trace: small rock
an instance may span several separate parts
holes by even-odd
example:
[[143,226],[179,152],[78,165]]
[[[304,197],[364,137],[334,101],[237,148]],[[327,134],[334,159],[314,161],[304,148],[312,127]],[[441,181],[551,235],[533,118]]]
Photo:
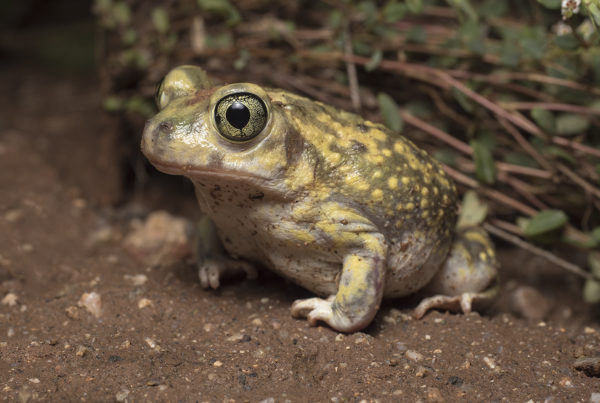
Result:
[[6,211],[4,215],[4,219],[8,222],[15,222],[19,220],[23,215],[23,210],[19,208],[14,208],[7,211]]
[[147,276],[143,274],[138,274],[134,275],[124,275],[124,278],[132,283],[133,286],[141,286],[145,284],[148,280]]
[[269,398],[264,399],[259,402],[260,403],[275,403],[275,399],[273,397],[269,397]]
[[7,337],[9,337],[9,338],[14,336],[15,332],[15,331],[13,327],[9,327],[7,331]]
[[261,319],[257,318],[253,319],[251,323],[255,326],[262,326],[263,323]]
[[186,219],[175,217],[164,211],[157,211],[150,214],[144,222],[139,225],[128,234],[123,241],[125,249],[138,261],[143,264],[153,266],[174,264],[182,261],[193,253],[195,247],[193,239],[193,225]]
[[76,352],[76,356],[83,357],[90,351],[86,346],[80,345],[79,347],[78,345]]
[[514,290],[510,296],[510,306],[512,311],[516,314],[524,318],[537,321],[544,319],[548,314],[551,308],[551,302],[533,287],[525,286],[520,286]]
[[17,304],[18,299],[17,295],[11,292],[9,292],[9,293],[5,295],[1,301],[1,302],[3,305],[14,306]]
[[37,378],[32,378],[28,379],[28,381],[35,384],[39,384],[40,382],[41,381]]
[[217,362],[216,360],[213,364],[214,367],[222,367],[223,365],[223,363],[222,362],[217,360]]
[[102,305],[101,298],[99,294],[95,292],[89,293],[84,293],[78,302],[78,306],[84,307],[97,318],[101,316],[102,312]]
[[79,308],[75,306],[70,306],[65,309],[65,313],[67,317],[73,320],[79,320],[80,318],[79,312]]
[[427,402],[436,403],[441,403],[445,402],[445,400],[441,392],[438,388],[433,387],[429,387],[427,390]]
[[138,301],[138,305],[137,303],[139,309],[142,309],[149,306],[153,305],[153,303],[150,299],[146,298],[142,298]]
[[566,388],[573,388],[574,386],[571,379],[570,378],[565,376],[566,377],[561,378],[559,382],[559,385]]
[[144,340],[149,347],[157,352],[159,352],[161,351],[161,347],[152,339],[148,337],[147,336]]
[[126,401],[130,393],[131,392],[127,389],[124,389],[115,394],[115,398],[117,402],[122,402]]
[[416,351],[412,350],[408,350],[405,352],[405,356],[409,359],[415,362],[421,361],[424,358],[422,354]]
[[600,357],[584,357],[576,360],[573,365],[573,369],[584,372],[587,376],[592,377],[600,377]]
[[102,226],[98,228],[89,234],[86,243],[87,247],[94,247],[101,244],[105,243],[109,241],[113,238],[113,230],[110,226],[106,225],[102,225]]
[[431,370],[426,367],[422,366],[419,366],[416,371],[415,375],[418,377],[423,378],[429,375],[430,371]]
[[589,403],[600,403],[600,393],[595,392],[590,394]]

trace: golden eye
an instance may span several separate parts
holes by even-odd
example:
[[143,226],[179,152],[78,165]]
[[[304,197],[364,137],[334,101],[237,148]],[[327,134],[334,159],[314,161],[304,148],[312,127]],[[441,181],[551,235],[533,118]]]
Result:
[[241,142],[247,141],[257,136],[265,128],[268,118],[265,103],[257,96],[253,94],[245,92],[241,92],[225,96],[219,100],[215,108],[215,122],[218,130],[221,135],[230,141]]

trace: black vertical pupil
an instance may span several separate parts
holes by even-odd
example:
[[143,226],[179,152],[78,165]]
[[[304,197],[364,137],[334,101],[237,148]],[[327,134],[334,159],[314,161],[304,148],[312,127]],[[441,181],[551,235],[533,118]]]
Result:
[[240,130],[246,126],[250,119],[250,111],[245,105],[238,101],[236,101],[230,105],[226,112],[226,118],[229,123],[234,127]]

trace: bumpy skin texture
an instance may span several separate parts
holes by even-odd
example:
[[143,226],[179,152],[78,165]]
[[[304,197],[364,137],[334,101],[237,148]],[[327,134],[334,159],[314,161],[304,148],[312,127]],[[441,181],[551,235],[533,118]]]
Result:
[[[199,68],[184,65],[168,74],[158,92],[159,113],[147,123],[142,140],[142,151],[160,171],[188,176],[194,184],[201,209],[211,220],[228,256],[205,250],[200,259],[200,278],[212,278],[231,269],[236,259],[263,264],[326,299],[314,298],[294,302],[292,315],[307,318],[312,325],[321,320],[340,331],[356,331],[368,325],[377,311],[382,297],[397,297],[412,293],[426,286],[439,271],[435,282],[443,292],[452,291],[452,286],[444,288],[445,278],[456,280],[457,273],[478,272],[484,254],[484,280],[469,286],[469,279],[462,279],[465,287],[450,296],[464,310],[470,310],[470,304],[462,301],[462,295],[482,292],[495,278],[495,262],[491,242],[477,250],[478,256],[465,256],[465,247],[456,254],[467,257],[454,259],[466,268],[442,269],[453,243],[463,245],[455,238],[456,190],[440,165],[411,142],[381,125],[364,120],[358,116],[281,90],[269,89],[246,83],[212,88]],[[215,117],[215,106],[226,96],[245,92],[261,99],[266,109],[256,116],[265,114],[264,129],[254,137],[224,136],[217,127],[225,118],[225,113]],[[447,299],[439,302],[430,299],[421,310],[439,307],[453,308]]]

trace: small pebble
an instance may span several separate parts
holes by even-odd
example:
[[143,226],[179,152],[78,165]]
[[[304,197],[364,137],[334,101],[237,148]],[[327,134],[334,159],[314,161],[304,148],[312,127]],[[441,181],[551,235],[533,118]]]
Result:
[[146,298],[142,298],[138,301],[138,305],[137,303],[139,309],[142,309],[149,306],[153,305],[153,303],[150,299]]
[[101,316],[102,312],[102,305],[101,298],[99,294],[95,292],[89,293],[84,293],[78,302],[78,306],[84,307],[97,318]]
[[184,261],[188,256],[192,255],[194,248],[193,226],[190,221],[183,218],[173,216],[165,211],[157,211],[149,214],[145,221],[132,230],[125,238],[123,242],[125,248],[131,256],[141,263],[149,266],[168,265]]
[[441,403],[445,402],[445,400],[441,392],[438,388],[433,387],[429,387],[427,390],[427,402],[436,403]]
[[565,376],[566,377],[561,378],[559,382],[559,385],[566,388],[573,388],[574,386],[571,379],[570,378]]
[[418,377],[423,378],[429,375],[430,371],[429,369],[423,366],[419,366],[416,371],[415,375]]
[[35,384],[39,384],[40,382],[41,381],[37,378],[31,378],[27,380],[30,380],[28,381]]
[[79,320],[80,316],[79,313],[79,308],[75,306],[70,306],[65,309],[65,313],[67,316],[69,318],[73,320]]
[[17,295],[11,292],[10,292],[6,294],[1,301],[2,304],[4,305],[11,306],[15,306],[17,303],[18,299]]
[[262,326],[263,323],[261,319],[257,318],[253,319],[251,323],[255,326]]
[[405,352],[405,356],[409,359],[415,362],[421,361],[424,358],[422,354],[416,351],[412,350],[408,350]]
[[214,367],[222,367],[223,365],[223,363],[222,362],[217,360],[217,362],[216,360],[213,364]]
[[130,393],[131,392],[127,389],[124,389],[115,394],[115,398],[117,402],[122,402],[126,401]]
[[141,286],[145,284],[148,280],[147,276],[143,274],[138,274],[134,275],[123,275],[126,280],[130,281],[133,286]]
[[600,393],[595,392],[590,394],[589,403],[600,403]]
[[76,356],[83,357],[90,351],[88,348],[82,345],[80,345],[79,347],[78,345],[76,352]]
[[9,209],[4,215],[4,219],[8,222],[15,222],[19,220],[23,215],[23,210],[19,208],[12,208],[14,209]]

